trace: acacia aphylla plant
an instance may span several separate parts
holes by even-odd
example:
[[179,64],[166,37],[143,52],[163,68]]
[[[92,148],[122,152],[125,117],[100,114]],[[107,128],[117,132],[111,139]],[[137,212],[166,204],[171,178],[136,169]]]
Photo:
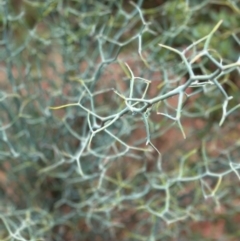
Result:
[[[102,240],[137,240],[157,240],[178,237],[187,222],[191,237],[191,222],[220,214],[227,219],[232,215],[227,211],[239,210],[234,205],[238,191],[232,188],[239,180],[239,143],[237,119],[239,104],[239,51],[238,18],[229,17],[227,10],[219,2],[220,14],[215,11],[209,1],[196,4],[190,1],[168,1],[153,8],[147,8],[144,1],[126,3],[111,1],[88,2],[80,1],[25,1],[16,5],[6,1],[1,6],[1,100],[1,150],[0,154],[1,166],[0,179],[3,192],[1,216],[0,235],[3,240],[66,240],[69,234],[69,240],[94,240],[98,237]],[[229,8],[235,17],[240,9],[232,1],[228,1]],[[212,8],[208,16],[210,22],[206,22],[206,13]]]

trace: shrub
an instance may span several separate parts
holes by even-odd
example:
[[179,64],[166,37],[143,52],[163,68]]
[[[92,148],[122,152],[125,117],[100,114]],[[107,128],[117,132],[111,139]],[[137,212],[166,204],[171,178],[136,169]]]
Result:
[[1,240],[184,240],[216,239],[236,240],[239,231],[235,221],[239,220],[239,125],[238,121],[240,56],[239,17],[239,1],[202,1],[140,1],[131,2],[110,0],[106,1],[60,0],[24,1],[2,1],[1,6],[1,66],[0,129],[1,133],[0,152],[0,181],[1,195],[0,234]]

